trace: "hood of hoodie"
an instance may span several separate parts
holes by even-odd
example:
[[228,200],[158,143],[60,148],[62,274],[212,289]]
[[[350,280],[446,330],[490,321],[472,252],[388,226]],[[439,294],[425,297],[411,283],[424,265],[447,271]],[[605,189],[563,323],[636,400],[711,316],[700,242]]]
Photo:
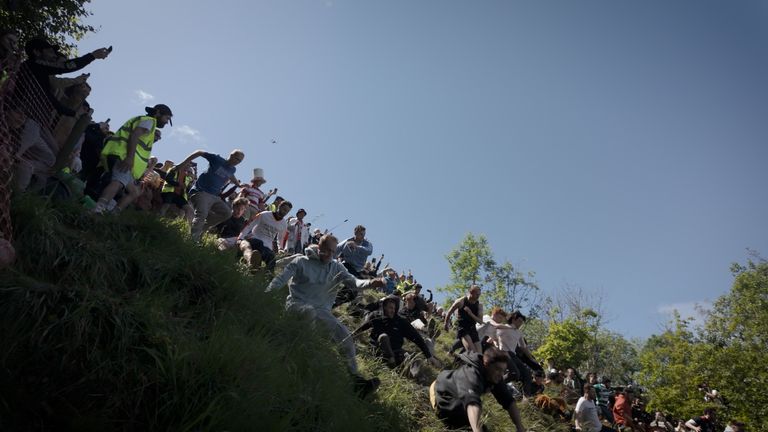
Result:
[[319,246],[314,244],[309,246],[304,250],[306,256],[310,259],[314,260],[321,261],[319,253]]
[[398,314],[400,309],[400,302],[401,300],[399,296],[393,295],[388,295],[380,300],[380,310],[382,314],[383,317],[384,315],[384,304],[390,301],[394,301],[395,305],[395,318]]

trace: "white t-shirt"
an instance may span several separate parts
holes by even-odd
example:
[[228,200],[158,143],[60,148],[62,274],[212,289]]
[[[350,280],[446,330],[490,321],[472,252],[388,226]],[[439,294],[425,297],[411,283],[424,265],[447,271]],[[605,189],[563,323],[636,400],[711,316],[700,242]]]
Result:
[[151,131],[153,127],[154,121],[149,119],[145,119],[141,121],[140,121],[138,125],[138,127],[146,129]]
[[582,432],[598,432],[603,428],[599,418],[596,405],[593,401],[589,400],[582,396],[577,403],[574,412],[574,417],[576,421],[576,425],[580,428]]
[[260,240],[266,248],[272,250],[272,241],[277,238],[282,239],[287,228],[287,221],[284,217],[282,220],[276,220],[273,213],[269,211],[265,211],[258,214],[256,218],[243,229],[242,234],[242,238],[249,239],[256,239]]
[[499,341],[500,349],[507,351],[515,352],[516,348],[520,345],[523,338],[523,334],[521,330],[517,329],[509,328],[496,328],[496,335]]

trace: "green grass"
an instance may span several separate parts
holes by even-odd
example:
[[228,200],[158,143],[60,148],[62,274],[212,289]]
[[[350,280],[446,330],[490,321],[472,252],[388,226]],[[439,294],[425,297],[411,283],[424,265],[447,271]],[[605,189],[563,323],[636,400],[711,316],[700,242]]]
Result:
[[[105,431],[445,431],[428,406],[427,389],[395,373],[361,349],[359,359],[363,373],[381,377],[382,385],[375,397],[363,401],[355,396],[344,363],[332,344],[311,323],[283,313],[284,293],[263,293],[267,280],[250,274],[237,263],[234,253],[217,252],[210,242],[201,247],[191,244],[186,223],[162,221],[151,215],[129,212],[116,217],[84,214],[78,206],[66,203],[51,204],[40,198],[21,195],[12,205],[18,259],[14,267],[0,272],[0,430]],[[492,400],[488,401],[487,419],[493,430],[509,430],[510,420]],[[540,412],[523,407],[528,425],[545,425]],[[451,336],[442,335],[437,352],[444,352]],[[562,429],[548,424],[534,430],[558,431]],[[342,317],[352,328],[357,323],[349,316]]]

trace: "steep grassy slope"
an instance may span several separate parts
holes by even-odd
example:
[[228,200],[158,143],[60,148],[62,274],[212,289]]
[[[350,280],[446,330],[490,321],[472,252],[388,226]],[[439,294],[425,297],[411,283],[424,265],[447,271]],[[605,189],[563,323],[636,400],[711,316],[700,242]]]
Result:
[[[203,430],[262,431],[366,431],[444,430],[430,411],[425,388],[399,376],[362,352],[360,360],[364,373],[381,376],[384,385],[376,396],[364,402],[355,396],[345,366],[331,344],[310,323],[283,314],[284,293],[263,294],[264,280],[250,275],[237,264],[233,253],[218,252],[211,245],[195,246],[188,239],[186,226],[138,213],[98,217],[82,213],[77,206],[57,203],[55,207],[39,198],[22,197],[13,202],[18,260],[15,267],[0,274],[0,430],[46,430],[199,431]],[[543,423],[540,413],[523,407],[528,412],[526,421],[539,431],[559,429]],[[508,418],[497,408],[490,412],[488,424],[509,428]]]

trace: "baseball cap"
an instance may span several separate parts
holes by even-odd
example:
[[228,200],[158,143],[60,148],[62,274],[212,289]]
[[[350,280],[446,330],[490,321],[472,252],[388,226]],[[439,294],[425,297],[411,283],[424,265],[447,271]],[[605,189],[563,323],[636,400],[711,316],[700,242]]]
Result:
[[[158,104],[153,107],[145,107],[145,111],[150,115],[154,115],[159,112],[162,115],[166,115],[173,116],[171,109],[167,105],[163,104]],[[171,118],[169,121],[169,125],[173,126]]]

